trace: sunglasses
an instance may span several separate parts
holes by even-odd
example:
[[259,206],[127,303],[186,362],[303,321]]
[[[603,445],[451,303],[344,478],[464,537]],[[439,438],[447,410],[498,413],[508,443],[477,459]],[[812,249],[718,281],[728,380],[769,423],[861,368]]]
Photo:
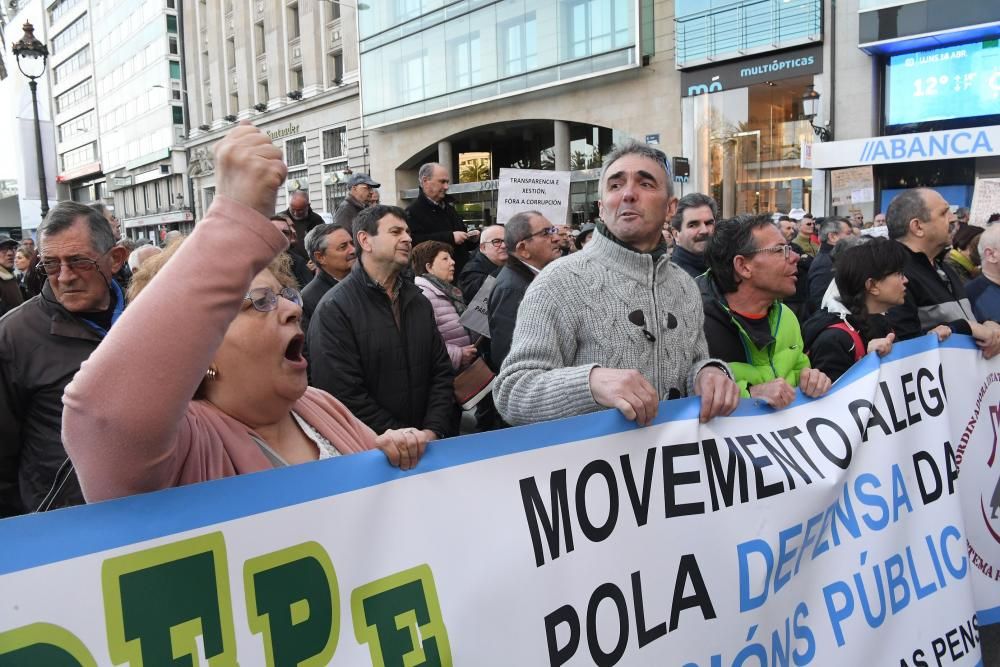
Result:
[[276,309],[279,295],[289,301],[301,307],[303,303],[301,294],[298,290],[287,287],[280,289],[277,295],[270,287],[260,287],[251,289],[244,297],[244,300],[249,300],[253,308],[260,312],[268,312]]

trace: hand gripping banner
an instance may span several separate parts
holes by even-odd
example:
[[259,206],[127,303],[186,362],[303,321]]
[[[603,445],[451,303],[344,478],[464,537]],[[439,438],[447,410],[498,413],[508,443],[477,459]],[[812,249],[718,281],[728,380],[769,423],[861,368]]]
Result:
[[1000,621],[1000,362],[984,360],[968,338],[954,337],[943,346],[927,337],[897,345],[890,357],[866,356],[822,400],[803,399],[779,412],[746,400],[733,416],[698,424],[698,399],[664,402],[654,426],[639,429],[613,411],[434,443],[414,472],[393,470],[378,451],[67,510],[0,521],[0,666],[304,665],[648,665],[718,667],[981,664],[979,628]]

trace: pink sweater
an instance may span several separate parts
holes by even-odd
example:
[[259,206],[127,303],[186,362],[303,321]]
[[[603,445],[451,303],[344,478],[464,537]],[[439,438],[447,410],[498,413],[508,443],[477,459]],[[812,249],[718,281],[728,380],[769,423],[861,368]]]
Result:
[[[191,401],[253,279],[288,243],[264,215],[224,196],[216,196],[204,220],[198,223],[192,235],[122,316],[64,391],[63,443],[75,466],[85,498],[92,502],[272,468],[253,440],[249,428],[206,401]],[[292,408],[344,454],[375,448],[375,434],[329,394],[310,387]]]

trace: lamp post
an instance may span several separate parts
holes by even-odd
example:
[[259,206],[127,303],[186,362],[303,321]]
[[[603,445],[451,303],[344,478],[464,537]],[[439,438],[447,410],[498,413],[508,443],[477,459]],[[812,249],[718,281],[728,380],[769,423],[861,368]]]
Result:
[[42,219],[46,218],[49,209],[46,182],[37,97],[37,81],[44,73],[49,53],[46,45],[37,39],[34,35],[34,28],[30,22],[26,22],[23,27],[24,33],[20,41],[13,45],[12,51],[17,60],[18,66],[23,75],[29,79],[35,122],[36,159],[38,163],[39,185],[39,190],[41,201],[41,215]]
[[814,132],[819,139],[824,142],[832,140],[832,129],[829,124],[817,126],[812,120],[818,115],[820,107],[820,94],[814,90],[814,84],[808,84],[805,91],[802,96],[803,114],[804,119],[808,120]]

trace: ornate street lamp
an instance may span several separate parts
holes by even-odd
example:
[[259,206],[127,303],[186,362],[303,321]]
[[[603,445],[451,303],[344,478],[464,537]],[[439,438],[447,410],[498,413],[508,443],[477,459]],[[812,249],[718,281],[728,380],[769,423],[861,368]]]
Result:
[[44,74],[49,53],[47,46],[34,36],[34,28],[30,22],[26,22],[23,27],[24,33],[21,39],[13,45],[12,51],[17,60],[18,66],[23,75],[29,79],[35,122],[36,159],[38,163],[39,187],[41,202],[41,217],[45,218],[49,210],[41,135],[37,96],[37,85],[36,80]]
[[803,118],[809,121],[816,135],[823,142],[832,140],[832,129],[829,124],[817,126],[813,121],[820,109],[820,94],[814,90],[814,84],[808,84],[805,91],[802,96]]

